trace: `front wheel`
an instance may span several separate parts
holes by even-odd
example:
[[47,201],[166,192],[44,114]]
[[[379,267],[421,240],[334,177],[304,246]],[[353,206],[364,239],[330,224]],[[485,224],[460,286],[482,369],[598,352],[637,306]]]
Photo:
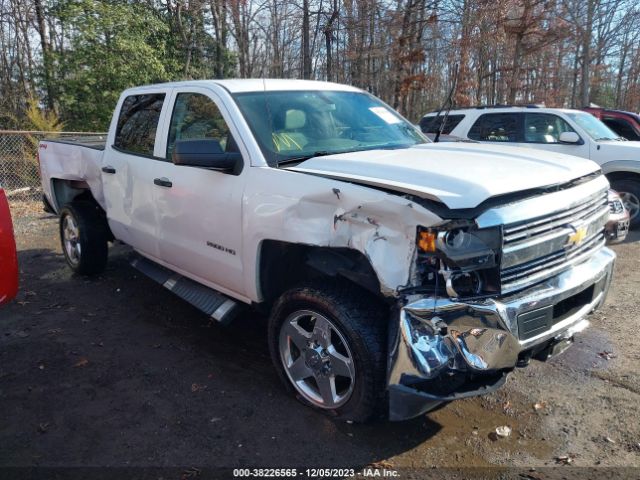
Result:
[[640,181],[633,179],[620,179],[611,182],[611,187],[618,192],[625,207],[628,211],[630,216],[630,228],[635,229],[640,228]]
[[105,269],[108,255],[108,233],[105,220],[98,207],[88,202],[72,202],[63,207],[60,213],[60,222],[59,222],[61,245],[65,259],[70,268],[77,273],[84,275],[91,275],[100,273]]
[[289,389],[294,392],[303,403],[331,413],[339,419],[363,422],[382,410],[386,396],[385,381],[386,367],[385,354],[387,309],[385,305],[370,298],[368,294],[347,284],[310,285],[292,289],[284,294],[275,305],[269,323],[269,341],[272,358],[280,376]]

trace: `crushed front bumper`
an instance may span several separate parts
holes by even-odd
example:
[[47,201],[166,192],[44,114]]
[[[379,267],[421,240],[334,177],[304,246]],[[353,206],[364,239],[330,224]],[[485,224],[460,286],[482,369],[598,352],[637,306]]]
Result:
[[533,355],[544,358],[557,351],[559,346],[569,344],[574,334],[589,326],[585,316],[595,310],[604,302],[612,277],[615,254],[607,248],[602,248],[585,261],[541,283],[523,291],[494,299],[464,302],[441,298],[413,296],[405,299],[406,303],[399,311],[399,323],[391,332],[388,385],[389,391],[389,419],[402,420],[420,415],[447,401],[487,393],[498,388],[505,382],[506,374],[517,366],[526,364]]

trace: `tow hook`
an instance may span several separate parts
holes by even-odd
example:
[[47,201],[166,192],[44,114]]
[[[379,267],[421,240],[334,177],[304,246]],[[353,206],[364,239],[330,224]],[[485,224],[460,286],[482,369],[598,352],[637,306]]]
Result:
[[568,338],[560,339],[551,343],[546,347],[535,355],[535,359],[542,361],[546,361],[551,358],[561,354],[563,352],[570,346],[574,343],[574,337],[572,336]]

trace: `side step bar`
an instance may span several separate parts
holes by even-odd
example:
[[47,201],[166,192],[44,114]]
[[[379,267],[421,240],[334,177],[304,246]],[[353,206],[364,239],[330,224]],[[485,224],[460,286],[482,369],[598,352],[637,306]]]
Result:
[[205,286],[168,269],[146,258],[136,254],[131,261],[131,265],[142,273],[149,277],[206,314],[221,324],[228,324],[236,314],[239,307],[238,303],[234,300],[215,290]]

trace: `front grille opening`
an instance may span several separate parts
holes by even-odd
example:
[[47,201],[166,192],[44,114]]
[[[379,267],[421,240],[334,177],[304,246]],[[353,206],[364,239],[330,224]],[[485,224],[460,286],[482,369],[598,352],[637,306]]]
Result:
[[535,337],[549,330],[556,324],[568,318],[577,312],[586,305],[592,302],[596,285],[591,286],[555,304],[520,314],[517,318],[519,338],[523,340]]
[[[509,293],[545,280],[582,261],[605,244],[604,226],[609,213],[606,190],[602,190],[567,209],[525,221],[504,225],[503,247],[506,255],[501,270],[501,293]],[[575,229],[579,226],[587,229],[587,238],[576,244],[568,244],[571,228]]]
[[594,289],[594,285],[592,285],[583,291],[557,303],[553,309],[553,315],[554,323],[559,322],[569,317],[593,300]]

